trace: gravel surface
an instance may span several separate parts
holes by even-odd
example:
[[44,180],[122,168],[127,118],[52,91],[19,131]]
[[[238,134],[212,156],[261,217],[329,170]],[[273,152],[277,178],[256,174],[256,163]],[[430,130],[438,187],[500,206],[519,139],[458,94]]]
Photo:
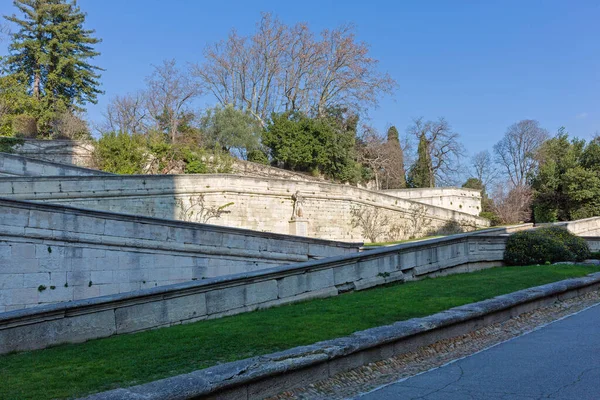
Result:
[[420,348],[415,351],[407,353],[341,373],[322,381],[282,393],[268,399],[273,400],[305,399],[316,400],[325,400],[348,399],[382,386],[443,365],[454,360],[462,358],[544,326],[556,320],[560,319],[594,305],[600,303],[600,291],[594,291],[578,297],[558,302],[552,305],[522,314],[507,321],[491,325],[458,337],[444,340]]

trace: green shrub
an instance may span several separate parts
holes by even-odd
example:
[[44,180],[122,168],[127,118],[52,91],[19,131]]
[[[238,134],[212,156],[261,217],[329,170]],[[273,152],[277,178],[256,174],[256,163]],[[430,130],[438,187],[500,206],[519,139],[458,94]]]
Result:
[[496,226],[501,224],[502,222],[500,218],[496,213],[489,211],[481,211],[479,215],[480,217],[485,218],[489,220],[491,226]]
[[590,252],[584,239],[580,238],[563,228],[557,227],[549,227],[528,231],[518,232],[512,235],[508,239],[504,256],[504,261],[510,265],[526,265],[550,263],[565,261],[582,261],[590,256]]
[[247,160],[253,162],[265,165],[270,165],[268,157],[263,151],[259,150],[252,150],[248,152],[247,156]]
[[588,258],[593,259],[600,260],[600,251],[596,251],[598,252],[592,252],[590,253],[590,257]]
[[131,135],[121,132],[119,133],[112,132],[104,134],[99,140],[95,148],[94,156],[97,166],[102,170],[109,172],[120,174],[141,174],[147,161],[147,157],[145,139],[140,135]]
[[9,137],[0,137],[0,152],[8,153],[12,153],[14,150],[14,146],[18,145],[22,145],[25,141],[21,138]]
[[183,171],[187,174],[204,174],[208,172],[208,169],[206,165],[200,159],[196,159],[194,160],[188,161],[185,166],[185,171]]
[[543,232],[543,233],[554,237],[566,245],[569,251],[574,254],[574,259],[571,261],[582,261],[590,257],[591,253],[587,244],[584,239],[571,233],[571,232],[564,228],[555,226],[538,229]]

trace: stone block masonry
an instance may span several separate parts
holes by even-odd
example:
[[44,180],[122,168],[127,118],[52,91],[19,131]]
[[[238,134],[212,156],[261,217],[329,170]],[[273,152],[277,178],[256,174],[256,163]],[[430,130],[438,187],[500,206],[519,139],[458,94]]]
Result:
[[0,152],[0,177],[31,176],[79,176],[102,175],[113,175],[109,173],[97,170],[79,167],[74,165],[56,163],[17,155],[4,153]]
[[449,209],[470,214],[476,216],[480,215],[481,209],[481,191],[473,189],[449,187],[441,187],[439,188],[426,188],[404,189],[383,190],[382,192],[389,195],[405,199]]
[[0,199],[0,312],[32,307],[42,304],[70,301],[133,291],[148,288],[258,270],[271,267],[359,251],[360,243],[350,244],[207,225],[155,219],[76,209],[64,206]]
[[345,241],[364,241],[369,238],[362,226],[353,223],[357,212],[364,210],[370,213],[370,218],[378,220],[384,229],[378,237],[379,241],[396,240],[422,236],[452,221],[457,221],[466,231],[489,226],[488,220],[466,213],[404,199],[347,185],[255,178],[232,175],[189,175],[157,176],[92,176],[85,178],[65,177],[16,178],[0,180],[0,197],[38,201],[113,212],[201,222],[202,210],[215,209],[227,205],[219,218],[210,219],[210,223],[233,227],[286,234],[290,234],[290,223],[295,207],[294,195],[302,201],[303,219],[307,220],[307,236],[323,239]]
[[[208,279],[150,288],[128,293],[42,306],[0,314],[0,353],[37,349],[64,342],[77,342],[103,337],[236,314],[313,298],[327,297],[354,290],[361,290],[380,285],[454,273],[467,272],[502,264],[506,236],[463,234],[439,239],[434,239],[323,259]],[[101,272],[98,280],[105,275]]]
[[13,149],[17,154],[32,158],[56,163],[65,164],[87,168],[94,168],[93,156],[94,148],[93,142],[89,141],[65,140],[47,140],[25,139],[23,145],[15,146]]

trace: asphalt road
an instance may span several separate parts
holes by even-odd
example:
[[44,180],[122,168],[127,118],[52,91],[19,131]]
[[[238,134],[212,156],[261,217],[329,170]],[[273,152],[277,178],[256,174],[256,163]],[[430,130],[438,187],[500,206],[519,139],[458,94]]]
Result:
[[447,400],[518,400],[539,399],[600,400],[600,304],[537,330],[434,370],[383,387],[357,398],[361,400],[392,400],[396,399]]

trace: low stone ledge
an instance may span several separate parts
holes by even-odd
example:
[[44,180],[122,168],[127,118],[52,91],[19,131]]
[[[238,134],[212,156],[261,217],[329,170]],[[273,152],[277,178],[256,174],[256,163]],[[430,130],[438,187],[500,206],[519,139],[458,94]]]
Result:
[[[600,273],[595,273],[583,278],[575,278],[527,289],[475,303],[453,308],[430,316],[403,321],[354,333],[350,336],[321,342],[266,355],[224,364],[209,368],[128,388],[109,391],[89,396],[86,400],[190,399],[205,396],[217,396],[221,393],[238,388],[243,396],[237,398],[258,398],[249,394],[254,386],[262,387],[272,379],[278,379],[287,374],[300,373],[310,373],[311,369],[350,357],[363,352],[385,347],[391,344],[397,345],[406,340],[446,330],[454,334],[453,328],[479,318],[509,311],[502,319],[511,318],[510,309],[538,301],[555,299],[560,295],[570,291],[589,290],[600,287]],[[384,357],[389,354],[382,351],[362,360],[363,365]],[[335,373],[356,367],[359,363],[348,363],[343,369],[334,369]],[[334,372],[324,368],[325,373],[313,380],[325,379]],[[436,335],[431,335],[418,345],[424,345],[437,339]],[[276,394],[270,391],[259,393],[261,397]]]
[[[400,263],[400,254],[410,256],[419,262],[428,262],[418,254],[441,253],[440,259],[457,244],[466,244],[470,241],[488,241],[485,237],[465,234],[384,248],[362,253],[349,254],[220,277],[161,286],[124,293],[47,305],[0,313],[0,354],[13,351],[35,350],[62,343],[83,341],[85,332],[73,331],[79,322],[109,310],[112,315],[112,321],[103,320],[109,327],[106,336],[199,321],[246,312],[313,298],[329,297],[351,290],[360,290],[392,282],[417,279],[414,272],[417,261],[412,262],[406,269]],[[486,258],[478,255],[472,266],[468,258],[448,259],[445,265],[436,264],[438,273],[466,272],[482,264],[480,260]],[[259,287],[267,288],[266,293],[257,293]],[[184,310],[180,313],[174,309],[174,305]],[[98,338],[96,333],[90,335],[89,339]],[[205,305],[198,304],[199,298]],[[485,263],[484,267],[495,263]]]

